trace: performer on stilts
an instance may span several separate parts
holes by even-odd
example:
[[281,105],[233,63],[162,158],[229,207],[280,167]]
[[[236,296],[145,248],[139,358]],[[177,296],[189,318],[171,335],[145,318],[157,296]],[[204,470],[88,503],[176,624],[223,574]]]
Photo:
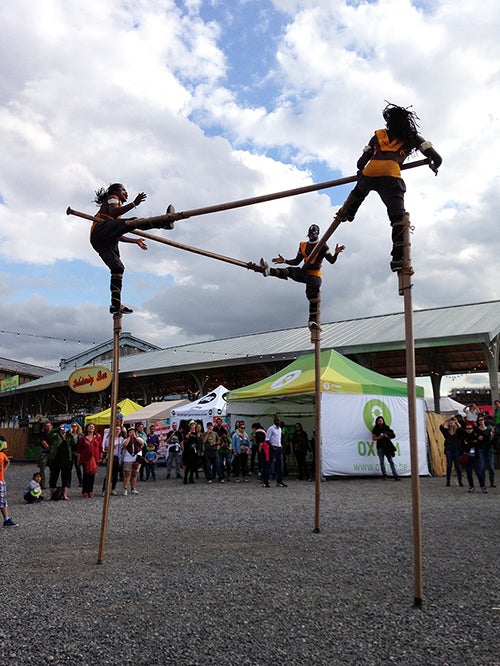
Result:
[[403,268],[402,249],[403,226],[409,225],[409,213],[405,211],[404,204],[405,184],[401,176],[400,166],[411,153],[418,149],[430,160],[429,165],[436,175],[443,160],[433,147],[431,143],[418,134],[418,116],[407,108],[388,103],[382,114],[386,124],[386,129],[376,130],[357,163],[358,173],[357,183],[342,206],[337,212],[334,219],[340,222],[353,220],[361,204],[371,190],[377,191],[387,209],[387,213],[392,227],[392,238],[393,244],[392,253],[391,270],[397,272]]
[[[119,219],[121,215],[125,214],[136,208],[148,197],[143,191],[137,195],[133,202],[127,204],[128,194],[124,186],[119,183],[114,183],[106,189],[102,188],[96,191],[95,202],[100,207],[96,217],[100,218],[100,222],[94,222],[91,228],[90,241],[92,246],[111,271],[110,285],[111,297],[110,314],[128,314],[133,312],[131,309],[121,304],[121,296],[123,276],[125,267],[120,258],[118,243],[120,241],[138,245],[142,250],[147,250],[147,246],[142,239],[128,237],[123,234],[134,229],[141,229],[146,230],[154,228],[167,229],[174,229],[174,221],[167,218],[163,221],[155,224],[145,220],[138,220],[131,218],[125,220]],[[173,206],[169,206],[167,213],[174,212]]]
[[336,245],[333,256],[326,244],[322,247],[313,261],[306,269],[299,267],[300,263],[308,258],[316,247],[318,241],[320,230],[318,225],[314,224],[309,227],[307,234],[309,241],[300,243],[296,257],[292,259],[285,259],[281,254],[271,260],[276,264],[287,264],[290,268],[270,268],[263,258],[259,264],[249,263],[248,267],[257,272],[261,272],[266,276],[270,275],[285,280],[289,279],[306,284],[306,293],[309,303],[309,321],[308,325],[311,330],[321,328],[318,319],[318,306],[320,289],[322,282],[321,266],[325,258],[331,265],[337,261],[338,255],[345,249],[344,245]]

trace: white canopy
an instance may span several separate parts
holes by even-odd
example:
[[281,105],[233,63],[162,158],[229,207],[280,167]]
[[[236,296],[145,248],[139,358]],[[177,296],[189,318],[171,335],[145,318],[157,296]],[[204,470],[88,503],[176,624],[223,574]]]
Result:
[[172,409],[179,407],[188,403],[187,400],[179,399],[181,400],[165,401],[152,403],[137,411],[131,413],[124,417],[124,421],[129,424],[143,422],[149,426],[148,422],[152,422],[160,420],[169,419]]
[[[440,413],[444,414],[457,413],[463,414],[465,406],[449,397],[440,397]],[[434,412],[434,398],[424,398],[426,412]]]
[[225,417],[227,409],[226,397],[228,389],[221,385],[213,391],[195,401],[173,409],[170,412],[171,419],[182,420],[202,420],[205,427],[208,422],[213,423],[216,417]]

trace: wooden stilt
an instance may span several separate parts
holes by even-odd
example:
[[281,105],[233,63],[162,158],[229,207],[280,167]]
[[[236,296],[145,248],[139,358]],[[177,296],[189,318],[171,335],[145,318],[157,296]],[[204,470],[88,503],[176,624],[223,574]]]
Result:
[[320,488],[322,471],[321,422],[321,325],[321,312],[320,308],[321,304],[321,295],[318,293],[317,302],[317,317],[316,319],[318,326],[311,328],[311,341],[314,345],[315,359],[315,506],[314,533],[320,533]]
[[411,263],[410,223],[408,217],[403,225],[403,269],[398,272],[399,292],[404,298],[405,339],[406,351],[406,366],[408,401],[408,412],[411,470],[414,565],[414,607],[421,607],[423,595],[422,546],[421,511],[420,484],[418,454],[418,444],[416,402],[416,375],[412,296],[412,279],[413,271]]
[[183,244],[151,234],[147,232],[136,230],[131,231],[132,234],[167,245],[206,257],[216,259],[223,262],[242,267],[247,269],[251,269],[251,262],[246,262],[223,255],[218,254],[210,251]]
[[100,541],[97,564],[102,564],[104,555],[104,551],[107,532],[107,528],[112,478],[113,458],[115,434],[115,428],[117,413],[117,407],[119,392],[119,368],[120,346],[120,337],[122,322],[122,314],[115,314],[113,317],[113,357],[112,378],[111,401],[111,408],[107,460],[107,465],[105,489],[100,536]]

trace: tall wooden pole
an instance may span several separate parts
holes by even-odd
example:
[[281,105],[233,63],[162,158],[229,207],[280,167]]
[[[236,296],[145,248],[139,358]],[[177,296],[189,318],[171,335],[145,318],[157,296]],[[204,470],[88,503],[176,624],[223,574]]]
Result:
[[[334,187],[345,184],[356,182],[357,175],[346,177],[283,191],[235,201],[198,208],[177,213],[174,214],[178,219],[182,219],[251,205],[264,202],[311,192]],[[418,167],[429,163],[429,159],[424,159],[402,165],[401,170]]]
[[405,341],[406,351],[406,365],[408,404],[409,438],[410,442],[411,478],[412,498],[413,534],[414,563],[414,604],[417,608],[422,606],[423,593],[422,548],[421,508],[418,449],[417,416],[416,411],[416,375],[412,296],[412,279],[413,271],[411,263],[410,222],[406,215],[403,221],[403,269],[398,273],[399,287],[399,292],[404,298]]
[[105,489],[101,526],[100,541],[97,564],[102,564],[103,560],[107,529],[110,497],[112,481],[113,455],[114,451],[115,431],[118,398],[119,394],[119,369],[120,347],[120,337],[122,321],[122,315],[120,313],[113,315],[113,362],[112,375],[111,408],[109,431],[107,461],[107,467]]
[[321,325],[320,327],[321,319],[320,313],[321,297],[318,293],[317,312],[317,319],[318,327],[311,330],[311,341],[314,345],[315,361],[315,508],[314,533],[320,533],[320,493],[322,469],[322,446],[321,423]]
[[[168,220],[179,220],[202,215],[253,205],[259,203],[265,202],[330,188],[351,183],[356,182],[358,176],[354,175],[347,177],[341,178],[283,191],[258,196],[189,210],[171,213],[149,218],[139,218],[153,223]],[[429,164],[429,160],[423,159],[400,166],[402,170],[410,169],[424,165]],[[68,206],[66,213],[69,214],[79,214]],[[86,216],[80,213],[81,218]],[[92,220],[92,216],[86,218]]]

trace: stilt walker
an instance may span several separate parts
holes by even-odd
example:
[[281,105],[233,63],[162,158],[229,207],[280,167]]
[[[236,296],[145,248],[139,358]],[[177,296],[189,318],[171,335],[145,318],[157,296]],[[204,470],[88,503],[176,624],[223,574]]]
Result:
[[[138,220],[133,218],[127,219],[120,219],[121,215],[125,214],[136,208],[148,197],[143,191],[137,195],[133,202],[127,204],[128,194],[124,186],[119,183],[114,183],[106,189],[102,188],[96,192],[95,203],[101,207],[96,215],[98,219],[92,226],[90,236],[90,243],[110,270],[110,286],[111,298],[110,313],[130,314],[133,310],[121,304],[121,298],[123,275],[125,268],[121,260],[118,245],[118,241],[136,244],[143,250],[147,250],[147,246],[142,239],[126,237],[124,234],[136,228],[143,229],[159,228],[164,229],[173,229],[174,221],[165,216],[160,221],[154,222],[146,219]],[[174,208],[168,207],[172,212]]]
[[401,165],[412,152],[419,150],[428,158],[430,167],[436,175],[443,160],[433,147],[431,143],[418,134],[418,118],[415,113],[406,108],[389,103],[383,111],[383,117],[386,122],[386,129],[376,130],[357,162],[358,174],[357,183],[335,216],[336,222],[352,221],[365,198],[373,190],[377,192],[385,205],[392,228],[392,237],[393,245],[392,252],[391,271],[398,272],[403,266],[402,247],[402,230],[409,221],[409,213],[405,211],[404,198],[406,187],[401,175]]
[[[309,241],[300,243],[296,257],[292,259],[286,259],[280,254],[271,260],[276,264],[287,264],[290,268],[270,268],[265,260],[261,259],[259,264],[251,264],[251,268],[258,272],[262,272],[264,276],[272,276],[285,280],[289,279],[306,284],[306,296],[309,302],[309,315],[308,326],[311,331],[316,328],[320,328],[319,312],[320,294],[320,289],[322,282],[321,266],[325,258],[331,265],[337,261],[338,255],[344,250],[346,246],[337,244],[333,255],[331,254],[327,245],[323,245],[320,251],[316,251],[320,230],[318,225],[314,224],[309,227],[307,234]],[[314,261],[308,264],[307,268],[298,266],[302,261],[306,261],[314,253]]]

